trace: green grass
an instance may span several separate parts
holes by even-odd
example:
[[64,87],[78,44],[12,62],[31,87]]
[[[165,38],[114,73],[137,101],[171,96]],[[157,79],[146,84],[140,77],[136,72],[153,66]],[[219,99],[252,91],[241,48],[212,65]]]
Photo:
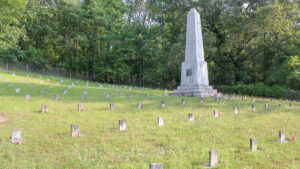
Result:
[[[115,89],[103,84],[104,88],[111,97],[108,102],[95,82],[90,82],[86,101],[81,100],[86,82],[82,81],[70,89],[66,87],[77,80],[71,80],[58,86],[55,84],[62,78],[55,78],[48,83],[45,76],[42,80],[38,75],[26,77],[26,75],[16,74],[16,77],[2,71],[0,81],[0,113],[5,114],[9,121],[0,125],[0,168],[119,168],[149,168],[149,162],[162,162],[165,168],[203,168],[203,165],[209,161],[209,151],[213,149],[218,150],[219,156],[218,168],[300,168],[300,103],[293,103],[293,108],[289,108],[289,102],[281,101],[282,109],[278,108],[279,101],[272,102],[268,100],[263,101],[258,97],[255,102],[256,112],[251,111],[252,100],[249,96],[246,102],[242,102],[240,98],[233,97],[234,101],[230,103],[227,98],[216,104],[215,98],[206,98],[204,104],[199,103],[200,98],[186,97],[186,105],[182,106],[181,101],[182,97],[162,97],[164,91],[159,89],[155,92],[151,89],[142,92],[140,88],[132,88],[132,92],[124,88]],[[22,134],[23,146],[10,143],[12,129],[22,128]],[[296,142],[282,143],[277,142],[279,129],[285,131],[287,140],[291,140],[292,135],[296,137]],[[78,124],[82,135],[79,139],[70,136],[70,124]],[[249,138],[257,138],[258,148],[262,151],[254,152],[249,151]],[[129,130],[122,132],[118,131],[118,122],[121,118],[126,120]],[[47,104],[49,108],[49,114],[40,114],[41,104]],[[158,127],[157,119],[161,115],[165,121],[165,126]],[[194,113],[195,122],[188,122],[188,113]],[[109,102],[116,103],[116,110],[109,111]],[[84,112],[77,111],[77,106],[81,102],[84,106]],[[222,117],[214,118],[213,109],[217,109]],[[144,109],[138,110],[136,105],[140,100],[143,104]],[[63,100],[58,101],[54,100],[55,94],[59,94]],[[166,100],[166,108],[160,107],[161,100]],[[233,110],[237,106],[241,112],[236,116]],[[25,94],[31,94],[31,100],[25,101]],[[266,110],[264,106],[267,101],[271,109]],[[16,88],[22,89],[19,94],[14,93]],[[126,100],[126,94],[130,94],[132,99]],[[63,89],[68,89],[67,94],[63,95]],[[41,89],[45,89],[45,94],[40,94]],[[146,98],[146,93],[150,93],[150,99]],[[13,82],[13,86],[9,86],[8,82]],[[35,87],[30,87],[31,83],[35,83]],[[49,85],[55,85],[51,90]],[[125,94],[120,95],[121,89]],[[5,77],[8,81],[4,82]],[[137,91],[140,95],[136,96]]]

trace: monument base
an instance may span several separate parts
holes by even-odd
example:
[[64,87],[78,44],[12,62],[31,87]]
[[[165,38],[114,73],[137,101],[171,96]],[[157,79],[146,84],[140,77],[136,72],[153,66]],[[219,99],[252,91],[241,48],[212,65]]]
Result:
[[211,97],[222,96],[222,94],[217,92],[218,91],[212,88],[214,87],[210,86],[178,86],[178,88],[168,95],[171,96],[186,96],[203,97]]

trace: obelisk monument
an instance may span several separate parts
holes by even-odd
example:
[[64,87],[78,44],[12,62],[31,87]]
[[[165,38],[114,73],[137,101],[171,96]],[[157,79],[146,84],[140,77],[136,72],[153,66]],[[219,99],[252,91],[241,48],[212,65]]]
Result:
[[201,27],[200,14],[194,8],[190,10],[187,16],[186,44],[185,53],[185,59],[182,63],[181,74],[181,85],[169,95],[172,96],[193,96],[202,97],[217,96],[221,95],[209,85],[207,62],[205,62]]

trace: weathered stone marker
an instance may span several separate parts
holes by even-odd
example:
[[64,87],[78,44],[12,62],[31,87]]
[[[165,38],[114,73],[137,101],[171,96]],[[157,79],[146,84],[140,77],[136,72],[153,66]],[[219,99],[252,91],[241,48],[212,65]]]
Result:
[[291,102],[289,106],[291,109],[293,107]]
[[279,108],[283,107],[281,106],[283,105],[279,104]]
[[246,96],[242,96],[242,101],[246,101]]
[[252,111],[255,111],[255,107],[256,106],[252,105]]
[[136,93],[136,96],[139,96],[139,93]]
[[53,88],[53,85],[50,85],[50,88]]
[[204,103],[204,99],[201,97],[200,99],[200,103]]
[[40,94],[42,94],[46,93],[45,92],[44,88],[43,90],[42,88],[40,92],[42,93]]
[[26,100],[30,100],[31,99],[29,94],[27,94],[25,98]]
[[158,117],[158,126],[163,126],[164,125],[164,121],[163,117]]
[[20,93],[20,89],[18,87],[16,90],[16,93]]
[[77,124],[72,124],[71,127],[71,135],[72,137],[76,137],[79,136],[79,125]]
[[165,101],[161,101],[161,106],[163,109],[166,105]]
[[86,96],[84,95],[82,95],[81,99],[82,97],[82,101],[85,101],[86,100]]
[[256,100],[255,96],[254,98],[253,96],[252,101],[255,102]]
[[250,141],[250,150],[253,151],[257,151],[257,142],[256,138],[251,138]]
[[59,95],[56,95],[55,98],[55,100],[60,100],[61,99]]
[[128,93],[126,96],[127,99],[130,99],[130,95]]
[[218,162],[218,154],[217,150],[211,150],[209,153],[209,167],[216,167],[216,166]]
[[13,85],[12,82],[9,82],[9,86],[12,86]]
[[104,89],[102,93],[104,96],[106,93],[106,91]]
[[120,95],[123,95],[125,93],[122,91],[120,91]]
[[139,109],[143,109],[141,108],[143,107],[141,102],[138,102],[137,104],[137,108]]
[[285,139],[285,132],[282,130],[280,130],[279,133],[279,142],[287,142]]
[[219,115],[218,110],[215,109],[214,112],[214,116],[216,119]]
[[194,114],[193,113],[189,113],[188,115],[189,121],[193,122],[194,120]]
[[122,131],[126,130],[127,129],[126,120],[119,120],[119,130]]
[[238,111],[238,108],[236,107],[234,107],[234,113],[236,114],[240,113]]
[[269,109],[269,106],[267,102],[265,105],[266,110],[267,109]]
[[149,92],[148,94],[147,92],[146,97],[149,98],[150,96]]
[[219,102],[220,100],[220,98],[218,97],[216,97],[216,102]]
[[231,103],[233,100],[232,96],[229,96],[229,99]]
[[150,169],[163,169],[163,164],[161,163],[151,163],[150,165]]
[[182,105],[185,105],[186,103],[186,102],[183,98],[182,100]]
[[42,106],[41,104],[41,110],[42,108],[41,113],[48,113],[48,106],[43,104]]
[[22,138],[21,129],[16,129],[12,130],[12,138],[11,142],[14,143],[20,143],[18,142],[22,140]]
[[109,94],[107,94],[105,98],[107,100],[111,99],[110,98]]
[[67,92],[68,91],[64,89],[63,92],[63,94],[66,94]]
[[84,108],[83,104],[78,104],[78,111],[79,111],[83,112]]
[[163,93],[163,97],[166,97],[166,93]]
[[87,93],[87,90],[84,90],[84,95],[88,94]]
[[115,110],[116,107],[115,104],[111,103],[110,104],[110,110]]

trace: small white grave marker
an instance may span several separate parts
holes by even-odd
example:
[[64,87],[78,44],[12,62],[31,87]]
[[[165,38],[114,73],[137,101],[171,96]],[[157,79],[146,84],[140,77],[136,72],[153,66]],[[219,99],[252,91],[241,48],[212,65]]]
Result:
[[126,121],[127,120],[119,120],[119,130],[122,131],[127,130]]
[[80,135],[79,130],[79,125],[77,124],[72,124],[71,127],[71,136],[74,137],[78,137]]
[[268,103],[266,103],[265,106],[266,109],[269,109]]
[[28,93],[26,96],[26,100],[30,100],[30,95]]
[[250,141],[250,150],[253,151],[257,151],[257,142],[256,138],[251,138]]
[[252,111],[255,111],[255,107],[256,106],[252,105]]
[[48,106],[43,104],[42,106],[41,104],[41,109],[42,109],[41,113],[48,113]]
[[20,89],[18,87],[16,90],[16,93],[20,93]]
[[137,104],[137,108],[140,109],[144,108],[143,107],[141,102],[138,102]]
[[194,114],[193,113],[189,113],[188,115],[189,121],[193,122],[194,120]]
[[110,110],[115,110],[116,107],[115,104],[111,103],[110,104]]
[[84,108],[83,104],[78,104],[78,111],[83,112]]
[[161,106],[163,109],[166,105],[165,101],[161,101]]
[[209,167],[216,167],[216,166],[218,162],[218,154],[217,150],[211,150],[209,153]]
[[200,103],[204,103],[204,99],[201,97],[200,99]]
[[282,130],[280,130],[279,133],[279,142],[283,142],[283,143],[288,141],[286,140],[285,139],[285,132]]
[[164,121],[163,117],[158,117],[158,126],[163,126],[164,125]]
[[236,107],[234,107],[234,113],[236,114],[240,113],[238,111],[238,108]]
[[13,130],[12,131],[12,138],[11,142],[14,143],[20,143],[18,142],[22,140],[22,136],[21,129],[15,129]]
[[214,116],[216,119],[219,115],[218,110],[215,109],[214,112]]
[[163,169],[163,164],[161,163],[151,163],[150,165],[150,169]]
[[186,103],[186,102],[183,98],[182,100],[182,105],[185,105]]
[[59,95],[56,95],[55,98],[55,100],[60,100],[61,99]]

